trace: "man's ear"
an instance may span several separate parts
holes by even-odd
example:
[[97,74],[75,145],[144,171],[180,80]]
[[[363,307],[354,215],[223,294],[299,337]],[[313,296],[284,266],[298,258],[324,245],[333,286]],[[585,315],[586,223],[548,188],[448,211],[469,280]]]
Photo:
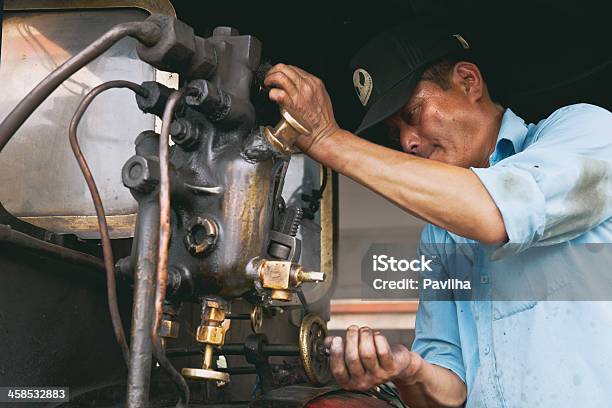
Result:
[[475,64],[465,61],[459,61],[453,68],[453,81],[472,101],[477,101],[484,95],[484,81],[481,72]]

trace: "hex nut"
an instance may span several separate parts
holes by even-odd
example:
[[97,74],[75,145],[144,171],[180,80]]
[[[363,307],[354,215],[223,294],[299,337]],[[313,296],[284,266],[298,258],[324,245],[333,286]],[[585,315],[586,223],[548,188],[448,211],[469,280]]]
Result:
[[139,155],[135,155],[126,162],[122,169],[122,179],[124,186],[141,193],[148,193],[154,190],[158,184],[160,179],[160,174],[159,163],[156,161]]
[[156,44],[149,46],[139,43],[137,47],[137,53],[142,60],[161,70],[176,72],[181,72],[188,68],[195,53],[195,34],[193,28],[179,20],[168,15],[154,14],[148,20],[159,25],[162,33],[159,40]]
[[205,79],[210,77],[214,72],[217,66],[217,53],[212,43],[204,38],[200,37],[195,37],[195,53],[192,59],[191,65],[187,73],[188,78],[201,79]]

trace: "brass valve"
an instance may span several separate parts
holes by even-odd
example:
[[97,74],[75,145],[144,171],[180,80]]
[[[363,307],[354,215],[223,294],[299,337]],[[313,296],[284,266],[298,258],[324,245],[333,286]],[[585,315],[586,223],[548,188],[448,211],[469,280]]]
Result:
[[173,320],[167,319],[162,319],[159,334],[161,338],[162,346],[165,350],[167,343],[167,339],[171,338],[174,339],[178,338],[180,325],[179,322]]
[[256,259],[251,261],[248,267],[250,273],[260,282],[262,287],[271,290],[270,298],[274,300],[287,301],[291,300],[292,290],[296,288],[304,282],[319,282],[324,281],[326,276],[324,272],[306,271],[301,265],[287,261],[276,261],[261,259]]
[[203,302],[202,309],[201,323],[196,332],[196,340],[204,345],[203,361],[201,369],[195,368],[183,368],[182,373],[185,377],[202,380],[215,380],[223,382],[229,382],[229,374],[212,369],[213,365],[213,354],[215,346],[220,346],[224,344],[226,328],[224,324],[226,313],[221,303],[212,299],[208,299]]
[[293,117],[290,113],[283,109],[280,111],[282,118],[274,128],[268,127],[270,126],[264,128],[264,135],[270,144],[280,151],[290,155],[294,144],[296,140],[300,135],[304,135],[310,133],[310,130]]

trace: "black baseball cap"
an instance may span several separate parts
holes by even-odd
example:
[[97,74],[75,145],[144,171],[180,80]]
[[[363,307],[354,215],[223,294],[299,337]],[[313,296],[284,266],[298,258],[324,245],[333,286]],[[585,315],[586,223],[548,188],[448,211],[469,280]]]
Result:
[[446,56],[465,53],[470,47],[466,40],[458,33],[433,20],[421,18],[412,20],[385,31],[366,43],[350,61],[350,67],[353,77],[353,83],[359,99],[365,110],[362,121],[355,133],[367,139],[384,145],[388,145],[381,135],[371,131],[374,127],[400,109],[410,98],[425,69]]

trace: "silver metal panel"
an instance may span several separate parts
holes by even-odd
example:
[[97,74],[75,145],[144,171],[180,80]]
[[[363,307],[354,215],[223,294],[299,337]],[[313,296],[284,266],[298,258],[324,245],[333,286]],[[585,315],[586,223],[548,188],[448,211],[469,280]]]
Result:
[[[82,217],[95,215],[89,192],[69,146],[67,130],[69,122],[77,105],[87,91],[103,82],[118,79],[127,79],[138,83],[156,78],[155,70],[137,58],[134,39],[124,39],[86,67],[76,73],[53,93],[34,113],[9,143],[0,156],[0,199],[10,212],[33,223],[40,218],[47,218],[47,227],[58,232],[81,232],[82,236],[97,235],[96,231],[86,231]],[[145,19],[149,14],[142,10],[125,9],[119,10],[47,11],[6,12],[3,27],[3,42],[0,75],[4,97],[0,99],[0,117],[5,116],[27,92],[51,71],[117,23]],[[79,130],[80,141],[100,190],[107,214],[112,217],[113,237],[131,236],[136,203],[121,182],[120,171],[123,164],[133,153],[133,140],[142,130],[154,128],[155,118],[151,115],[143,115],[136,106],[133,94],[126,90],[114,90],[101,95],[93,104],[82,120]]]
[[[302,285],[305,296],[309,304],[316,303],[330,295],[333,286],[332,241],[332,183],[331,175],[329,175],[326,189],[322,200],[320,209],[315,215],[314,220],[303,220],[298,235],[302,242],[302,251],[300,264],[308,270],[323,271],[327,273],[327,278],[325,282],[316,284],[306,283]],[[287,172],[283,189],[283,197],[288,205],[304,206],[304,203],[301,198],[302,194],[312,194],[312,190],[319,190],[321,183],[321,165],[303,154],[293,154]],[[300,302],[295,299],[291,302],[296,305]]]

